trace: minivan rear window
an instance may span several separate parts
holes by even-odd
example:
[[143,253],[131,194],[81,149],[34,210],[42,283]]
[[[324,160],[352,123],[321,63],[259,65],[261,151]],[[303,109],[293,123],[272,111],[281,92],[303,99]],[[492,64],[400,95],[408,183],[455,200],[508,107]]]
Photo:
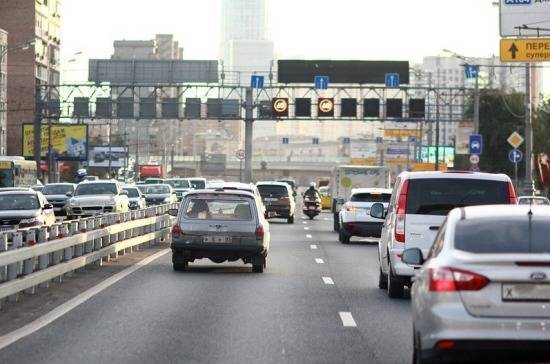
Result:
[[257,187],[262,197],[269,197],[284,196],[288,196],[288,191],[286,187],[277,185],[258,185]]
[[468,252],[481,254],[498,253],[550,253],[550,225],[547,220],[540,218],[532,218],[531,227],[526,213],[524,217],[488,218],[484,218],[459,221],[456,226],[454,244],[456,249]]
[[409,184],[406,214],[435,215],[439,215],[443,216],[447,215],[449,211],[456,207],[460,207],[476,205],[505,204],[509,204],[509,200],[508,183],[504,181],[497,181],[473,179],[441,178],[436,178],[432,179],[413,179],[409,180]]
[[350,199],[351,202],[358,202],[387,203],[389,202],[391,198],[391,194],[383,193],[356,193],[358,194],[353,194]]

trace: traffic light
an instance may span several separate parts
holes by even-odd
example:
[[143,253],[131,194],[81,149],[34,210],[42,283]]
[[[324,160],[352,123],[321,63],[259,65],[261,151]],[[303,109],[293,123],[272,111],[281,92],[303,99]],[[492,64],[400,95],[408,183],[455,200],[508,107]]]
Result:
[[368,99],[364,99],[364,117],[367,118],[379,118],[380,116],[380,100],[377,98],[366,98]]
[[310,117],[311,115],[311,99],[309,98],[296,98],[295,101],[295,116],[298,117]]
[[403,116],[402,112],[403,110],[403,103],[402,99],[387,99],[386,102],[386,117],[389,118],[402,118]]
[[353,98],[344,98],[342,99],[341,100],[341,117],[356,117],[357,115],[357,100]]

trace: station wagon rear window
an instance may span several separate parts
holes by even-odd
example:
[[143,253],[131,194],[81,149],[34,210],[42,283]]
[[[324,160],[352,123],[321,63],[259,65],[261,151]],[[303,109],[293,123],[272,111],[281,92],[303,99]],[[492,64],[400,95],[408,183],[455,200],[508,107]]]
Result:
[[242,199],[231,199],[209,199],[197,198],[189,200],[185,208],[185,217],[189,219],[206,220],[244,221],[249,221],[253,220],[252,208],[249,200]]
[[550,225],[547,220],[540,218],[534,217],[530,223],[527,214],[523,217],[485,218],[458,221],[456,227],[454,244],[456,249],[473,253],[483,254],[496,253],[494,254],[505,253],[515,254],[522,253],[550,253]]
[[378,203],[387,203],[389,202],[391,198],[391,194],[383,193],[356,193],[351,196],[350,201],[353,202],[357,202]]
[[414,179],[410,180],[407,201],[406,214],[433,215],[446,216],[450,210],[456,207],[461,207],[477,205],[509,204],[508,183],[503,181],[499,181],[459,178],[441,178],[437,179]]

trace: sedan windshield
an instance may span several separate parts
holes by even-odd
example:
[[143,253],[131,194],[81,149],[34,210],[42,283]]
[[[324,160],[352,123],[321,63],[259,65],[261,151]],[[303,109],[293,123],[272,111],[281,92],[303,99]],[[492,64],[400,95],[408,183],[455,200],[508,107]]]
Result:
[[75,196],[88,195],[117,195],[117,188],[115,184],[111,183],[86,183],[78,185],[78,186],[75,192]]
[[34,210],[39,209],[40,205],[37,197],[33,195],[19,195],[0,195],[0,210]]
[[168,194],[170,193],[170,189],[169,186],[163,185],[149,185],[145,190],[145,194],[149,195],[152,194]]
[[136,188],[124,188],[125,191],[127,191],[129,199],[130,198],[136,198],[140,196],[139,194],[139,190]]
[[74,186],[72,185],[46,185],[42,191],[43,195],[64,195],[68,192],[74,192]]

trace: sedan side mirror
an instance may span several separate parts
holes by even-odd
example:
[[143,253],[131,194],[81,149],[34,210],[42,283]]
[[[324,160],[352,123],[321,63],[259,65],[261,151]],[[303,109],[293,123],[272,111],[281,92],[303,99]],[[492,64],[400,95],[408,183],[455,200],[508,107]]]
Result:
[[68,197],[72,197],[73,195],[73,193],[71,192],[66,192],[65,196],[66,195]]
[[53,205],[48,203],[46,204],[44,204],[43,209],[46,210],[53,209]]
[[424,264],[425,260],[424,260],[422,251],[418,248],[410,248],[403,251],[402,259],[401,259],[403,263],[404,263],[411,266],[420,266]]
[[177,217],[178,213],[178,209],[169,209],[168,212],[169,215],[175,217]]
[[370,209],[370,216],[374,218],[380,219],[384,219],[386,216],[386,212],[384,207],[383,204],[379,203],[376,203],[372,205]]

